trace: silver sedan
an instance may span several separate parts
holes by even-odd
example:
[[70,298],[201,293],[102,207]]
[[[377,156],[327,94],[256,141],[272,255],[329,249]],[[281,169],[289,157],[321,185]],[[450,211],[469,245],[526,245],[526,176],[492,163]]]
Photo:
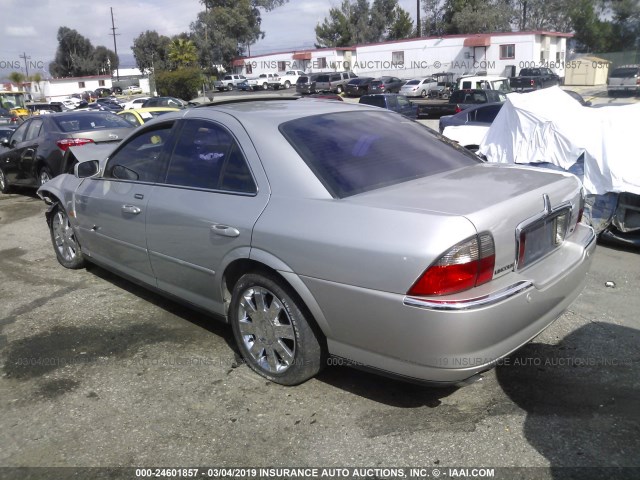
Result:
[[243,102],[195,108],[165,115],[142,126],[107,155],[89,147],[77,147],[75,175],[61,175],[40,188],[39,195],[50,204],[48,219],[54,251],[62,266],[79,269],[90,261],[185,303],[208,311],[231,324],[238,348],[250,368],[274,382],[292,386],[315,376],[326,363],[342,363],[414,380],[444,384],[459,383],[495,366],[498,361],[535,337],[565,310],[582,290],[595,245],[594,231],[581,222],[583,199],[581,183],[572,175],[512,166],[488,165],[420,124],[392,112],[371,107],[319,100]]

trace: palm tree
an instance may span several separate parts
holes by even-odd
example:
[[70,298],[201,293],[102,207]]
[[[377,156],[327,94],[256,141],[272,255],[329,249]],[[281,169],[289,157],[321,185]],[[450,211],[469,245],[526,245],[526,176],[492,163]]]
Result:
[[12,83],[16,84],[19,87],[24,83],[25,79],[25,75],[19,72],[14,72],[10,73],[8,77]]
[[195,44],[190,40],[182,38],[174,38],[169,46],[168,53],[168,58],[175,68],[187,67],[196,63],[198,58],[197,51]]

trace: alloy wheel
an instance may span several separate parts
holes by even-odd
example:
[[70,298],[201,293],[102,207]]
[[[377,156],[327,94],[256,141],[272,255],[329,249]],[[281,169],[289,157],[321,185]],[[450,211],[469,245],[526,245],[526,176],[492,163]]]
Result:
[[264,370],[273,374],[285,372],[293,364],[296,353],[296,338],[293,323],[285,307],[279,298],[271,291],[263,287],[253,286],[243,291],[238,307],[238,325],[242,341],[252,359]]
[[52,228],[54,241],[56,248],[63,259],[68,262],[73,261],[76,257],[78,248],[73,229],[66,214],[59,209],[52,219]]

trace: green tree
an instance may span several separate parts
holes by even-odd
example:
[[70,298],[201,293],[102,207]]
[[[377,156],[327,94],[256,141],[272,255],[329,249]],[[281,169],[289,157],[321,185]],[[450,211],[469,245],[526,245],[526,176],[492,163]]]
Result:
[[410,14],[400,7],[397,0],[375,0],[371,6],[367,0],[343,0],[339,8],[335,7],[330,9],[329,14],[315,29],[316,35],[316,47],[339,47],[390,40],[409,38],[413,31],[413,25]]
[[118,59],[114,52],[103,46],[97,46],[94,51],[92,57],[94,65],[98,73],[102,73],[111,75],[114,70],[118,68]]
[[8,77],[11,82],[15,84],[19,87],[24,83],[26,76],[20,72],[18,72],[14,71],[9,74]]
[[156,88],[159,94],[163,96],[172,96],[186,100],[189,100],[197,95],[198,89],[202,86],[203,82],[202,71],[196,67],[186,67],[171,71],[157,71],[155,74]]
[[171,38],[159,34],[155,31],[151,31],[147,30],[134,39],[132,49],[136,64],[139,70],[146,74],[150,73],[153,69],[160,70],[168,68],[169,64],[169,46],[171,43]]
[[185,38],[176,37],[171,42],[168,49],[168,58],[172,65],[172,69],[193,66],[197,63],[198,57],[198,53],[194,42]]
[[57,39],[59,43],[54,61],[49,66],[50,73],[55,77],[61,77],[93,75],[100,72],[101,68],[101,63],[107,58],[111,58],[111,68],[114,69],[118,68],[118,60],[115,53],[105,47],[100,46],[95,49],[90,41],[76,31],[67,27],[60,27],[58,30]]
[[199,13],[196,20],[190,25],[191,36],[198,50],[200,64],[206,71],[211,72],[218,66],[229,67],[233,59],[243,54],[250,46],[260,39],[264,38],[264,34],[261,30],[261,19],[262,11],[269,11],[288,2],[288,0],[201,0],[206,10]]

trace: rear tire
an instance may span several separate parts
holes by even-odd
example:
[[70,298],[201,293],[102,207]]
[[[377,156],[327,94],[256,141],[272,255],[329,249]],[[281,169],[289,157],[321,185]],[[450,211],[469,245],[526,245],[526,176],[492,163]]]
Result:
[[52,243],[59,263],[66,268],[71,269],[79,269],[84,267],[86,263],[74,230],[69,221],[68,215],[63,207],[58,204],[53,209],[48,219]]
[[263,90],[267,90],[268,88],[268,82],[267,84],[266,82],[262,84],[262,88]]
[[248,366],[257,373],[275,383],[286,385],[297,385],[315,376],[323,366],[324,355],[322,344],[322,335],[314,325],[313,321],[305,306],[289,286],[273,274],[266,272],[244,274],[234,286],[229,311],[229,318],[238,347]]
[[425,98],[427,95],[426,91],[424,90],[422,90],[421,95],[422,98]]

